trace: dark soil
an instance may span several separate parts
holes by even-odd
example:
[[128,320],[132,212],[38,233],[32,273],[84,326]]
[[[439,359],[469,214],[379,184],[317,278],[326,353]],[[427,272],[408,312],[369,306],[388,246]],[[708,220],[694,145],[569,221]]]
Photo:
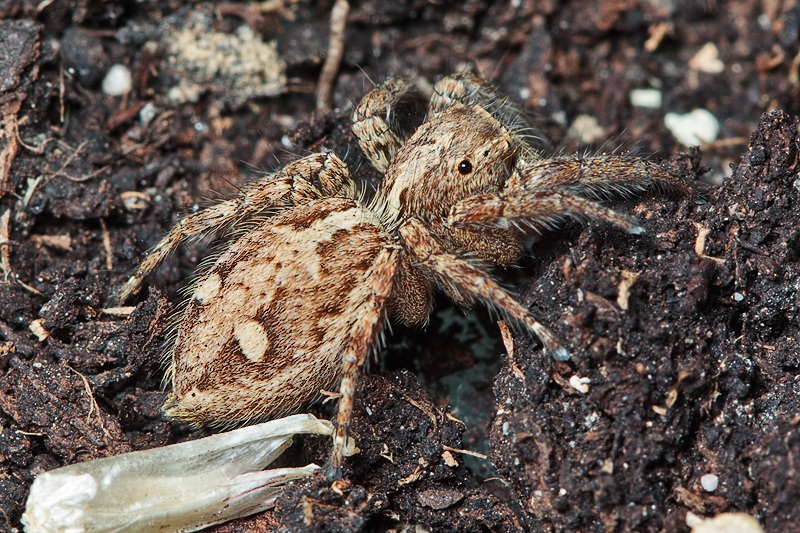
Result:
[[[633,237],[602,224],[571,225],[538,241],[523,269],[499,273],[519,287],[522,299],[564,339],[574,357],[564,364],[546,360],[535,340],[519,334],[503,349],[494,323],[481,312],[470,336],[439,313],[425,332],[396,331],[387,361],[362,380],[354,430],[361,452],[347,461],[344,481],[332,486],[320,476],[292,485],[271,512],[223,526],[218,530],[371,531],[420,525],[434,531],[686,531],[686,512],[705,516],[736,510],[754,515],[768,531],[788,531],[800,524],[800,184],[800,140],[794,115],[800,114],[800,6],[790,2],[644,2],[613,0],[554,2],[433,2],[418,0],[352,2],[344,63],[334,92],[337,112],[316,116],[313,92],[327,44],[327,18],[332,2],[293,3],[294,20],[244,4],[191,4],[170,0],[122,2],[0,1],[0,235],[4,281],[0,291],[0,530],[17,531],[30,484],[37,474],[63,465],[200,436],[163,419],[160,353],[181,288],[209,247],[205,241],[185,246],[151,277],[130,314],[107,309],[106,300],[165,230],[205,199],[231,195],[244,180],[308,150],[333,147],[367,181],[374,178],[349,133],[348,112],[373,81],[409,73],[433,79],[471,66],[530,109],[557,153],[623,148],[666,163],[698,185],[696,198],[648,198],[619,205],[642,222],[646,234]],[[168,90],[197,72],[168,61],[169,38],[197,15],[209,24],[208,30],[233,35],[244,23],[265,40],[277,39],[287,78],[278,96],[270,86],[242,87],[230,80],[196,80],[197,98],[177,103]],[[685,156],[663,123],[663,115],[709,109],[721,123],[721,139]],[[107,96],[99,85],[110,65],[125,63],[133,74],[132,91],[125,97]],[[706,42],[716,43],[724,69],[716,74],[689,69],[688,62]],[[318,440],[306,439],[284,460],[296,464],[324,460],[329,448]],[[567,131],[580,114],[593,115],[603,130],[594,146]],[[660,109],[633,107],[628,94],[634,88],[659,88],[664,96]],[[700,486],[701,475],[717,474],[720,486],[711,494]],[[569,384],[572,377],[589,378],[585,394]],[[460,450],[484,450],[489,460],[472,459]],[[470,347],[492,345],[488,359]]]

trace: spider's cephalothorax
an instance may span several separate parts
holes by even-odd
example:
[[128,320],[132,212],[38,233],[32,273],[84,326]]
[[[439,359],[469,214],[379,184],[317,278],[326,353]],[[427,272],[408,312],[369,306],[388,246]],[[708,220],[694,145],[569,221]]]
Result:
[[343,162],[333,153],[318,153],[302,158],[246,186],[239,196],[185,217],[153,250],[116,297],[124,301],[150,271],[185,238],[250,221],[206,273],[198,278],[180,322],[170,365],[172,389],[164,409],[170,416],[199,425],[228,426],[284,414],[307,405],[325,390],[339,389],[338,425],[331,462],[334,474],[340,472],[359,370],[389,318],[409,324],[423,323],[431,312],[433,288],[441,289],[459,303],[485,302],[536,334],[552,357],[565,360],[569,355],[552,333],[494,281],[486,268],[513,263],[521,254],[524,231],[549,225],[569,215],[601,219],[635,233],[639,228],[630,219],[586,197],[637,192],[655,183],[686,192],[689,186],[659,165],[635,157],[613,156],[543,158],[526,142],[523,116],[510,102],[479,78],[469,74],[450,76],[435,84],[426,120],[405,140],[389,121],[393,104],[418,89],[406,79],[388,81],[365,96],[353,114],[353,130],[367,158],[385,176],[372,200],[365,204]]

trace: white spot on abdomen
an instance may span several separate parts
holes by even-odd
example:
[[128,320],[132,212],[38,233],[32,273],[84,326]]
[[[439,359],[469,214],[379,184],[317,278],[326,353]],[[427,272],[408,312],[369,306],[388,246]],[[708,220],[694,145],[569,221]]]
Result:
[[222,281],[218,273],[212,272],[203,279],[197,286],[192,297],[200,303],[206,303],[218,295],[222,286]]
[[269,339],[263,326],[258,322],[252,319],[247,318],[243,318],[242,321],[234,325],[234,337],[239,344],[242,352],[251,362],[262,362],[266,353],[269,348]]

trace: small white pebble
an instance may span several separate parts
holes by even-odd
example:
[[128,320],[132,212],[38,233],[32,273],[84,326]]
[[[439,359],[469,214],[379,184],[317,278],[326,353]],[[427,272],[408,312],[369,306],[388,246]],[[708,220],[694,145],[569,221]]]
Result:
[[711,74],[715,74],[723,72],[725,67],[724,63],[719,58],[719,52],[717,47],[714,43],[708,42],[688,61],[689,67],[693,70]]
[[632,89],[629,94],[629,102],[635,107],[647,108],[652,109],[660,108],[662,104],[662,92],[657,89]]
[[[566,112],[562,111],[558,111],[551,114],[550,117],[554,122],[562,126],[567,126],[567,116]],[[540,106],[543,107],[547,105],[546,100],[540,101]]]
[[719,479],[717,475],[713,474],[706,474],[700,477],[700,482],[703,489],[708,492],[714,492],[718,487],[719,483]]
[[119,64],[115,64],[108,71],[102,83],[102,91],[111,96],[119,96],[129,93],[132,87],[132,76],[130,71],[126,66]]
[[736,302],[740,302],[744,300],[744,295],[738,292],[736,292],[733,294],[733,298]]
[[141,127],[147,127],[150,123],[155,117],[157,113],[157,108],[151,103],[149,102],[143,106],[139,113],[139,119]]
[[588,394],[589,390],[588,384],[592,383],[589,377],[581,377],[574,375],[569,378],[569,384],[576,390],[583,394]]
[[560,497],[561,496],[565,496],[567,494],[567,490],[564,488],[560,488],[558,493]]
[[686,114],[667,113],[664,118],[665,125],[679,142],[686,147],[697,146],[713,142],[717,139],[719,133],[720,127],[719,121],[708,111],[704,109],[696,109],[691,112]]
[[502,426],[502,431],[504,436],[508,435],[510,426],[508,422],[504,422]]

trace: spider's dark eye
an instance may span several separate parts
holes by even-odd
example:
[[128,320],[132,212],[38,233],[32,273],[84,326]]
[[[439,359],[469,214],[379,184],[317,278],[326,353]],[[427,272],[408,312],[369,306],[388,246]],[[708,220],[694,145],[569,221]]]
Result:
[[473,168],[473,167],[470,161],[465,159],[460,162],[458,166],[458,170],[460,174],[465,175],[466,175],[472,172]]

